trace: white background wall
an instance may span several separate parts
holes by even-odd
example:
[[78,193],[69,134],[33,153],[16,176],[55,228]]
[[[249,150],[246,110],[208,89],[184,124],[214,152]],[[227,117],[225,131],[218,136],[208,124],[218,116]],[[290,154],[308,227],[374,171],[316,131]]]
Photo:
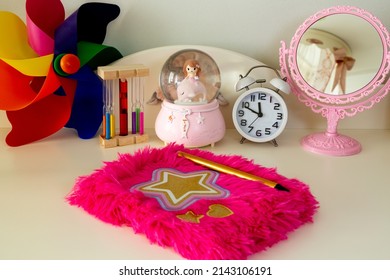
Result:
[[[386,28],[390,30],[390,2],[383,0],[278,0],[202,0],[192,1],[166,0],[162,1],[154,0],[109,0],[96,2],[108,2],[118,4],[121,9],[121,14],[118,19],[110,24],[105,44],[111,45],[119,49],[124,55],[159,46],[188,44],[213,46],[239,52],[256,59],[271,66],[279,68],[278,55],[281,40],[289,42],[298,27],[311,15],[322,9],[337,5],[348,5],[360,7],[370,12],[381,20]],[[390,97],[386,96],[385,101],[368,111],[363,112],[355,117],[344,120],[339,124],[341,128],[380,128],[390,129]],[[308,108],[298,103],[294,97],[290,96],[287,101],[291,112],[314,121],[306,123],[314,127],[326,125],[324,120],[311,112]],[[25,17],[25,0],[0,1],[0,10],[5,10],[17,13],[23,20]],[[62,0],[67,16],[77,9],[81,4],[93,1],[73,0]],[[0,112],[0,127],[10,126],[4,112]],[[288,127],[295,127],[300,126],[293,120],[289,122]],[[359,31],[353,31],[359,37]]]

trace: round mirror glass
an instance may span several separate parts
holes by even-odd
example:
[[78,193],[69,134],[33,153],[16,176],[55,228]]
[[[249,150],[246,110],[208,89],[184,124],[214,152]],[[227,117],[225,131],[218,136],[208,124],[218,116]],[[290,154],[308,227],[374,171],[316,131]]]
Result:
[[383,44],[377,30],[368,22],[364,19],[355,15],[349,14],[333,14],[320,19],[310,26],[302,35],[297,47],[297,65],[300,74],[307,84],[317,91],[331,95],[341,95],[350,94],[358,91],[368,85],[376,76],[382,64],[383,58]]

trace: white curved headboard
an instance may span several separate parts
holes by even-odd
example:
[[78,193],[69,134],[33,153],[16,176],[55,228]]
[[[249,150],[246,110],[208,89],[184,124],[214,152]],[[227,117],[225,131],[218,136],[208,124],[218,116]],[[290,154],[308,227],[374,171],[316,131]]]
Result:
[[[161,70],[164,64],[169,57],[176,52],[185,49],[196,49],[204,52],[210,55],[215,61],[219,68],[221,75],[221,94],[228,100],[229,105],[220,107],[226,123],[226,128],[234,128],[231,115],[232,106],[235,100],[242,92],[235,92],[235,84],[238,80],[240,74],[245,75],[249,68],[256,65],[265,64],[254,59],[238,53],[223,49],[205,46],[193,45],[177,45],[173,46],[169,46],[156,48],[143,51],[129,55],[111,64],[112,65],[124,66],[134,64],[142,64],[146,66],[151,70],[145,86],[145,128],[154,128],[154,123],[160,109],[160,105],[151,105],[146,103],[152,95],[155,90],[159,87],[159,79]],[[261,77],[269,80],[276,75],[271,71],[265,71],[260,72]]]

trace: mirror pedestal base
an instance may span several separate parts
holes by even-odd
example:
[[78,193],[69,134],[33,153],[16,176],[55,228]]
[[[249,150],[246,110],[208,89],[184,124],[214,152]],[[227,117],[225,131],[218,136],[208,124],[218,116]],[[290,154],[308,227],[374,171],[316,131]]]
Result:
[[330,155],[335,156],[347,156],[357,154],[362,150],[360,143],[356,140],[348,136],[339,134],[338,133],[332,134],[333,133],[322,132],[308,135],[301,140],[302,147],[306,150],[314,153]]

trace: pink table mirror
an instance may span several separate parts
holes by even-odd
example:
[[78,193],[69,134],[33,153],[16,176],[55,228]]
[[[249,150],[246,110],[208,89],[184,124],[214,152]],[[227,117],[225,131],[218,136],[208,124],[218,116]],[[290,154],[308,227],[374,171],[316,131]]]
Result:
[[297,30],[291,41],[289,49],[286,47],[286,43],[282,41],[280,51],[280,63],[282,74],[287,78],[293,92],[297,96],[298,100],[327,119],[327,131],[308,135],[302,139],[301,144],[304,149],[316,153],[337,156],[347,156],[359,153],[362,148],[358,141],[348,136],[339,134],[337,130],[338,122],[346,117],[350,117],[372,107],[383,99],[390,89],[390,83],[388,76],[390,65],[390,55],[389,51],[390,43],[389,33],[380,21],[370,13],[360,8],[349,6],[337,6],[320,11],[307,19]]

